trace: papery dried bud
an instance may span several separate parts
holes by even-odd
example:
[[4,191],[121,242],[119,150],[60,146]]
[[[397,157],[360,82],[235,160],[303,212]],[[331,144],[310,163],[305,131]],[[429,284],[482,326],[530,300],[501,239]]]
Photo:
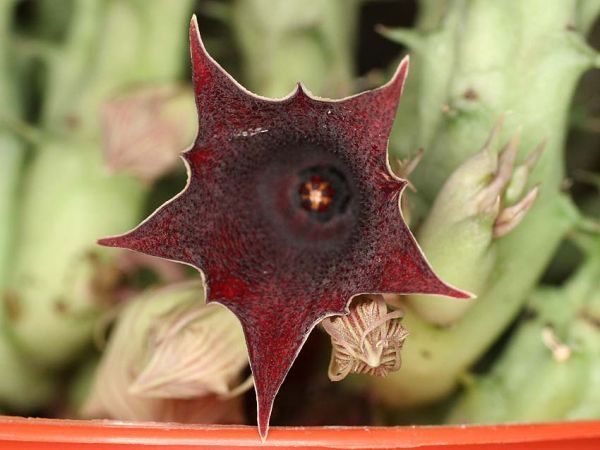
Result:
[[110,170],[132,174],[146,181],[152,181],[174,167],[180,154],[192,143],[197,127],[197,122],[194,118],[195,104],[192,90],[184,87],[168,85],[169,86],[148,86],[115,98],[104,105],[102,112],[103,143],[106,161]]
[[[147,397],[162,398],[191,398],[211,394],[228,395],[239,380],[239,374],[247,365],[247,352],[241,327],[234,315],[219,305],[201,305],[193,307],[186,306],[172,312],[154,327],[148,338],[148,349],[149,359],[140,373],[130,386],[130,393]],[[246,383],[248,388],[251,384]]]
[[[130,301],[121,312],[99,365],[91,392],[83,408],[82,414],[87,417],[143,421],[165,421],[191,423],[240,423],[242,418],[240,397],[235,397],[241,390],[236,388],[247,359],[241,327],[233,315],[219,305],[205,305],[197,299],[203,292],[202,283],[182,283],[150,292]],[[211,336],[205,335],[206,321],[210,321]],[[169,363],[174,373],[167,373]],[[227,351],[222,347],[220,353],[215,353],[221,344]]]
[[339,381],[345,378],[349,373],[359,373],[380,376],[385,376],[390,372],[399,370],[401,365],[401,357],[400,352],[408,333],[401,325],[402,311],[398,310],[389,312],[386,303],[381,295],[364,295],[353,300],[349,315],[323,319],[321,323],[326,332],[330,335],[333,349],[328,374],[331,381]]

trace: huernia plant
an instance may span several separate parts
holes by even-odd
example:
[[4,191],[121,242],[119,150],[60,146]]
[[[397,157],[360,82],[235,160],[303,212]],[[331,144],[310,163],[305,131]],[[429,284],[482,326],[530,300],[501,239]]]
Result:
[[[285,424],[371,424],[383,417],[389,425],[423,420],[422,407],[432,404],[436,412],[425,420],[467,423],[591,418],[600,415],[599,261],[598,222],[582,215],[600,212],[599,196],[577,186],[578,181],[599,182],[592,172],[580,177],[571,168],[594,170],[594,78],[586,76],[574,109],[569,102],[583,72],[600,64],[599,52],[584,41],[600,12],[599,0],[453,0],[414,0],[419,11],[413,27],[379,31],[408,48],[412,62],[393,63],[391,81],[382,86],[387,55],[364,29],[373,17],[383,23],[408,6],[364,4],[361,0],[236,0],[225,2],[150,0],[2,1],[0,10],[0,411],[22,415],[46,411],[57,418],[76,414],[87,394],[86,414],[93,418],[214,423],[245,423],[242,393],[256,381],[259,433],[266,436],[273,400],[313,326],[330,336],[314,336],[279,401],[273,420]],[[186,47],[186,24],[194,7],[207,19],[206,46],[250,91],[280,100],[259,97],[240,87],[206,52],[192,23],[193,89],[181,79]],[[95,245],[96,238],[127,230],[184,184],[184,165],[189,171],[186,189],[131,232],[102,242],[144,252],[120,252]],[[109,310],[118,313],[101,356],[91,349],[93,333]],[[172,259],[199,269],[204,280],[180,284],[194,272]],[[490,347],[505,335],[506,347],[489,361]],[[313,96],[304,86],[321,97],[336,98],[364,89],[379,88],[337,101]],[[484,356],[486,372],[469,373]],[[193,142],[181,165],[176,156]],[[406,78],[408,83],[397,113],[396,106]],[[328,384],[325,374],[329,349],[330,360]],[[546,279],[563,286],[544,287]],[[440,404],[451,413],[441,418]],[[464,301],[464,291],[478,298]],[[171,286],[146,291],[159,283]]]
[[399,209],[400,195],[407,182],[392,175],[387,161],[387,142],[408,68],[408,58],[401,62],[391,81],[377,89],[337,101],[315,98],[300,84],[286,99],[272,100],[251,94],[239,85],[206,53],[194,18],[190,28],[191,54],[199,133],[192,148],[183,155],[190,176],[185,190],[158,210],[135,229],[126,234],[100,240],[102,245],[122,247],[189,264],[204,274],[207,301],[224,304],[239,318],[245,334],[257,397],[259,432],[265,438],[274,398],[310,331],[324,318],[347,313],[348,300],[361,293],[423,293],[466,298],[470,295],[444,283],[434,274],[401,217]]

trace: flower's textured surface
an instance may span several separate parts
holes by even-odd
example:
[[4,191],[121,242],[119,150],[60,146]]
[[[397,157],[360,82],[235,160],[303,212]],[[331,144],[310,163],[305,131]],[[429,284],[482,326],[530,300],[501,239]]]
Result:
[[[443,283],[431,270],[399,213],[399,196],[406,182],[393,177],[387,167],[387,142],[409,63],[404,59],[390,83],[378,89],[335,102],[311,97],[300,84],[288,98],[271,100],[253,95],[242,88],[205,52],[195,20],[190,29],[193,78],[200,130],[192,149],[183,154],[190,173],[187,188],[130,233],[100,241],[104,245],[123,247],[185,263],[200,269],[205,277],[208,302],[220,302],[235,313],[244,328],[257,395],[259,432],[265,437],[274,397],[311,329],[325,317],[345,313],[349,298],[362,292],[428,293],[467,298],[466,294]],[[325,196],[328,207],[320,207]],[[325,183],[320,189],[317,180]]]

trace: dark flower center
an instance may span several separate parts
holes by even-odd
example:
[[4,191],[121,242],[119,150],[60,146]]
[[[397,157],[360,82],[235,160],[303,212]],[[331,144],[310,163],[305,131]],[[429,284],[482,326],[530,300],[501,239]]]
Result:
[[345,177],[342,172],[331,166],[316,166],[304,170],[299,174],[300,184],[298,189],[299,203],[308,213],[310,217],[324,223],[337,214],[343,214],[347,207],[350,199],[347,185]]
[[215,201],[214,208],[221,208],[228,202],[227,212],[235,211],[235,218],[228,216],[226,225],[221,228],[231,237],[227,240],[244,241],[245,254],[262,260],[277,261],[278,272],[285,273],[289,266],[290,273],[295,273],[300,265],[307,272],[336,258],[339,253],[348,254],[357,238],[352,236],[359,231],[360,218],[365,211],[359,207],[364,191],[362,180],[356,176],[352,161],[348,161],[334,143],[304,143],[286,133],[279,135],[273,132],[253,139],[252,145],[247,145],[247,141],[240,142],[240,151],[245,157],[228,159],[220,170],[224,181],[218,184],[224,192]]

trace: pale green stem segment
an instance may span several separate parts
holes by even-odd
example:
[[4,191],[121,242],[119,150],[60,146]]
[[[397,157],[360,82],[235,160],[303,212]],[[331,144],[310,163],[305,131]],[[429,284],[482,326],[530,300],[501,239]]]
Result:
[[342,97],[352,92],[354,36],[358,35],[356,30],[360,0],[237,0],[233,3],[231,13],[232,29],[241,51],[247,87],[260,95],[277,98],[289,94],[300,80],[313,94],[335,98]]
[[72,3],[64,39],[44,59],[47,75],[42,106],[42,122],[40,127],[48,137],[33,148],[34,153],[24,180],[20,233],[8,289],[5,294],[11,298],[12,313],[9,323],[12,337],[31,365],[46,370],[58,369],[76,358],[91,343],[93,326],[99,315],[110,306],[110,289],[114,282],[114,260],[118,252],[97,247],[96,240],[103,236],[125,232],[139,221],[149,184],[129,176],[109,173],[102,156],[100,113],[105,102],[139,84],[160,84],[177,83],[186,58],[187,27],[192,11],[192,0],[80,0]]
[[509,421],[519,421],[523,422],[586,419],[600,416],[600,265],[600,240],[597,240],[594,252],[562,288],[538,288],[528,301],[529,318],[523,320],[501,356],[490,373],[476,379],[467,380],[464,392],[446,420],[452,423],[499,423]]
[[499,140],[506,143],[519,127],[522,132],[517,164],[521,164],[529,152],[543,140],[547,145],[528,181],[526,189],[539,185],[540,196],[520,225],[509,234],[496,240],[490,248],[495,254],[495,261],[484,275],[489,281],[476,293],[478,297],[462,318],[446,329],[430,325],[411,309],[407,309],[405,325],[410,334],[403,349],[403,369],[383,379],[372,378],[369,382],[382,401],[399,408],[433,402],[446,396],[456,388],[460,376],[473,365],[514,319],[567,231],[579,220],[577,212],[560,193],[563,171],[564,142],[570,102],[579,77],[597,60],[596,53],[586,45],[582,36],[573,25],[581,5],[574,0],[548,3],[542,0],[511,0],[500,2],[480,0],[458,0],[450,2],[423,1],[418,28],[397,34],[397,38],[412,46],[411,72],[397,119],[397,129],[389,147],[393,158],[408,154],[418,148],[425,147],[425,155],[411,180],[417,188],[422,207],[415,215],[422,218],[445,181],[460,164],[477,151],[499,117],[505,113],[505,123]]
[[[542,246],[522,253],[520,258],[513,258],[510,264],[497,265],[493,273],[494,282],[489,289],[466,314],[463,318],[447,329],[428,324],[408,309],[403,323],[410,334],[403,349],[403,366],[401,370],[381,379],[370,378],[371,387],[388,403],[402,408],[435,401],[449,394],[456,386],[460,377],[491,345],[522,308],[523,298],[535,283],[548,260],[552,256],[556,244],[573,225],[577,216],[569,201],[561,196],[548,202],[540,203],[527,219],[531,232],[553,245]],[[514,245],[526,248],[531,237],[515,233],[506,237]],[[500,248],[499,259],[507,258],[507,249]],[[551,228],[547,226],[548,219],[554,224]]]
[[14,1],[5,1],[0,4],[0,102],[2,109],[0,116],[0,290],[3,288],[10,265],[11,252],[12,248],[17,204],[17,189],[21,167],[25,149],[23,143],[8,128],[5,122],[9,116],[20,117],[20,106],[16,96],[16,82],[13,78],[13,63],[11,49],[13,42],[11,34]]
[[[18,191],[25,150],[25,144],[12,131],[8,125],[11,118],[18,119],[21,113],[21,106],[18,91],[13,57],[14,41],[12,31],[15,1],[5,0],[0,3],[0,104],[2,108],[0,119],[0,293],[4,289],[9,273],[14,263],[14,247],[19,196]],[[4,408],[10,408],[11,412],[25,413],[44,404],[53,393],[55,388],[53,376],[31,367],[17,350],[7,330],[7,321],[5,305],[7,299],[2,295],[2,308],[0,308],[0,404]]]

